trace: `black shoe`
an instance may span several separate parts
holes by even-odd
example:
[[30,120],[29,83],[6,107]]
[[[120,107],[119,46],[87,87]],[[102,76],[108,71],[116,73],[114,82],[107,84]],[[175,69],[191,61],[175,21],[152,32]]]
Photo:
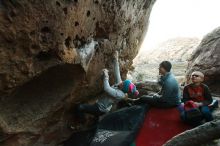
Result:
[[0,143],[5,141],[9,138],[12,136],[7,134],[1,133],[0,134]]

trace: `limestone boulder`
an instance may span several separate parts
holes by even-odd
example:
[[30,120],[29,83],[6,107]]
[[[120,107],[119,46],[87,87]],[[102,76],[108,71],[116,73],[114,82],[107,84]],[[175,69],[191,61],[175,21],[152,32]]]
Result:
[[220,93],[220,56],[220,28],[217,28],[205,36],[197,48],[193,53],[192,57],[189,60],[188,66],[187,77],[189,77],[192,72],[192,71],[197,70],[202,71],[205,75],[205,83],[209,85],[212,91],[218,94]]
[[100,0],[24,0],[20,1],[16,0],[0,0],[0,128],[0,136],[4,142],[2,146],[54,146],[59,144],[68,137],[71,133],[67,128],[68,119],[71,119],[71,107],[80,101],[85,101],[89,100],[86,96],[93,97],[102,91],[102,87],[100,73],[103,68],[109,68],[111,77],[112,77],[112,55],[115,50],[119,50],[121,71],[124,78],[131,65],[133,59],[137,54],[144,35],[147,30],[149,16],[155,0],[114,0],[112,1]]

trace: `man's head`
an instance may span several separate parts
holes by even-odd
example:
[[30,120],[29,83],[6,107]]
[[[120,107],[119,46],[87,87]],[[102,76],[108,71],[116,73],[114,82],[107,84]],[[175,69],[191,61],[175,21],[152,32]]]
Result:
[[198,84],[202,83],[204,80],[204,74],[202,72],[198,71],[194,71],[191,75],[191,79],[193,83]]
[[171,68],[172,68],[172,64],[168,61],[164,61],[160,63],[159,68],[159,74],[164,75],[168,72],[170,72]]

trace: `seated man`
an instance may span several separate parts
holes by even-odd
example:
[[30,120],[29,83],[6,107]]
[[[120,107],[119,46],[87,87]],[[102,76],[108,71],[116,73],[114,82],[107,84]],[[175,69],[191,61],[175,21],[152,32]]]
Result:
[[161,108],[165,108],[174,107],[180,104],[180,95],[179,86],[177,81],[172,73],[170,72],[172,67],[171,63],[168,61],[163,61],[159,66],[159,73],[161,76],[160,80],[159,78],[159,83],[162,87],[161,91],[159,93],[152,95],[143,95],[137,103],[139,104],[142,103],[146,103],[152,106],[158,107]]
[[104,91],[109,95],[105,95],[99,99],[98,99],[96,103],[92,105],[88,104],[82,104],[78,105],[77,110],[78,115],[81,115],[81,118],[83,113],[88,113],[97,116],[99,116],[109,112],[111,109],[114,102],[117,102],[121,100],[126,99],[128,95],[126,94],[132,94],[130,95],[138,96],[139,93],[134,84],[129,80],[122,81],[121,79],[119,66],[118,57],[118,52],[115,52],[114,59],[114,69],[115,85],[111,86],[110,87],[109,80],[108,70],[103,68],[103,77]]
[[[214,119],[213,118],[213,117],[210,110],[208,106],[209,105],[211,104],[213,100],[209,89],[207,85],[203,84],[204,79],[204,75],[202,72],[196,71],[192,73],[191,77],[192,83],[186,86],[185,87],[183,91],[183,101],[185,105],[184,108],[186,108],[186,105],[191,104],[193,104],[195,108],[199,108],[200,111],[203,117],[208,122]],[[187,122],[186,113],[185,115],[184,112],[181,115],[183,120]],[[193,124],[195,125],[198,125],[200,121],[197,121],[198,122]]]

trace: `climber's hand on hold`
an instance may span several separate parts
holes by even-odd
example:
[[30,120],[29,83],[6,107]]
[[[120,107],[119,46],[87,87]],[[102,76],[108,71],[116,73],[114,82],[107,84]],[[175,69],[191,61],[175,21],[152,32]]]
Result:
[[109,73],[108,75],[109,71],[107,69],[103,69],[102,72],[103,79],[109,79]]
[[118,60],[119,55],[118,51],[115,51],[114,55],[114,59]]

